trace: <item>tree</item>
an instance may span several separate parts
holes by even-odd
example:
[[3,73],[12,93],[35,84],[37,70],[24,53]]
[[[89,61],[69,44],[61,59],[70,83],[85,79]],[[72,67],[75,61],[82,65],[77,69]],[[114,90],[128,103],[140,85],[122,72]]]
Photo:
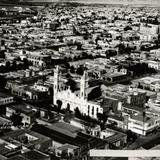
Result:
[[24,65],[24,69],[28,69],[28,68],[30,64],[30,63],[25,57],[23,60]]
[[0,76],[0,88],[5,88],[7,81],[3,76]]
[[76,82],[72,79],[70,77],[66,83],[66,85],[70,87],[70,88],[73,93],[76,89]]
[[97,113],[97,117],[101,123],[101,130],[105,129],[105,124],[108,118],[108,114],[107,116],[104,112],[103,114],[101,113]]
[[70,111],[67,111],[64,116],[63,120],[68,123],[74,116]]
[[18,127],[23,125],[22,120],[23,119],[21,115],[19,114],[21,114],[19,110],[16,110],[16,112],[12,114],[10,118],[13,124],[13,126]]
[[82,44],[79,42],[76,43],[77,46],[77,50],[82,50]]
[[64,159],[68,159],[69,157],[67,152],[65,151],[67,150],[63,150],[61,154],[61,158]]
[[15,60],[14,60],[12,64],[12,67],[11,67],[14,72],[17,68],[17,64]]
[[81,115],[80,111],[78,107],[76,107],[75,111],[75,115],[78,119]]
[[58,112],[60,112],[62,105],[62,101],[60,100],[55,101],[57,102],[57,106]]
[[70,68],[70,72],[73,73],[75,73],[75,69],[74,66],[71,66]]
[[121,43],[116,47],[118,47],[119,53],[120,54],[124,54],[125,49],[125,45]]
[[132,27],[128,26],[127,25],[124,29],[124,31],[132,30]]
[[5,65],[6,69],[8,69],[9,71],[10,67],[10,62],[8,60]]
[[5,54],[4,51],[0,51],[0,58],[5,58]]
[[97,98],[101,96],[101,87],[100,86],[95,88],[88,94],[88,100],[96,99]]
[[79,66],[81,67],[78,67],[76,73],[80,75],[83,75],[84,71],[84,67],[83,66]]

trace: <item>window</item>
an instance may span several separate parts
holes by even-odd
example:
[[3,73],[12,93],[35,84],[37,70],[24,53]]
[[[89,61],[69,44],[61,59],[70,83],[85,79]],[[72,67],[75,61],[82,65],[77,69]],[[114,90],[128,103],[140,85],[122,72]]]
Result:
[[97,108],[97,114],[99,112],[99,108]]
[[90,113],[90,105],[88,105],[88,116]]
[[94,107],[92,107],[92,115],[94,115]]

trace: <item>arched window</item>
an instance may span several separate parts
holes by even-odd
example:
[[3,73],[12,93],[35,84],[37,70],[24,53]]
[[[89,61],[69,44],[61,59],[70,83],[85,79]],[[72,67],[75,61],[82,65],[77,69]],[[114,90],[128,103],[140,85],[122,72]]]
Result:
[[67,109],[66,107],[67,111],[70,111],[70,105],[71,104],[67,103]]
[[97,108],[97,114],[99,112],[99,108]]
[[88,115],[90,115],[90,105],[88,105]]
[[94,107],[92,107],[92,115],[94,115]]

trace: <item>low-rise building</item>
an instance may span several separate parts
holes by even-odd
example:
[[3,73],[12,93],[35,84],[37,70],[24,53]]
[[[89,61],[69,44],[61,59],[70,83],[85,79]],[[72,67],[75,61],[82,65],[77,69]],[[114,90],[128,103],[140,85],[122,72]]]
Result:
[[9,160],[36,160],[34,159],[43,160],[51,160],[50,156],[44,153],[37,150],[30,150],[24,153],[20,154],[19,154],[10,158],[7,159]]
[[102,139],[108,143],[109,143],[110,147],[109,148],[115,147],[119,148],[123,148],[124,146],[127,142],[127,135],[121,132],[119,132],[108,128],[102,131],[101,132],[101,136],[100,134],[101,139]]
[[148,61],[148,67],[153,68],[156,70],[160,70],[160,62],[158,61],[152,61],[154,60],[150,61],[152,60]]
[[14,102],[14,97],[6,95],[2,93],[0,93],[0,106],[3,105],[5,105],[10,104]]
[[22,122],[24,126],[27,126],[33,123],[34,122],[36,117],[35,118],[35,114],[37,110],[31,106],[23,104],[14,104],[16,105],[12,105],[6,106],[6,117],[10,118],[14,113],[17,113],[17,111],[20,112],[20,116],[22,117]]
[[37,52],[35,53],[31,53],[27,55],[28,62],[29,61],[31,61],[33,65],[34,66],[44,68],[48,65],[50,65],[51,61],[51,57],[52,56],[41,53]]
[[139,134],[140,135],[144,135],[144,136],[151,132],[155,129],[159,127],[160,123],[160,118],[155,116],[151,116],[153,117],[140,113],[142,114],[134,115],[131,117],[129,117],[128,124],[128,129],[135,133]]
[[55,153],[56,151],[56,156],[62,158],[63,157],[63,153],[67,154],[66,155],[66,157],[70,158],[74,157],[74,159],[78,159],[78,158],[80,155],[79,156],[80,152],[79,147],[74,145],[68,144],[64,144],[63,146],[56,148]]
[[20,129],[9,133],[6,135],[0,138],[2,139],[2,140],[7,142],[8,143],[14,143],[16,140],[17,144],[18,144],[22,146],[22,152],[24,148],[24,152],[25,151],[32,148],[32,149],[36,149],[43,152],[47,151],[50,146],[51,148],[52,143],[51,139],[43,135],[36,132],[24,129]]

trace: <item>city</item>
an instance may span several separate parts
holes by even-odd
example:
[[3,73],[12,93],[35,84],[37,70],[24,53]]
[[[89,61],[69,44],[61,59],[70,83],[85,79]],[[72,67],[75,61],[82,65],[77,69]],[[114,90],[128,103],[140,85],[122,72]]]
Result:
[[90,157],[89,152],[91,149],[122,150],[147,150],[160,149],[160,11],[156,0],[152,5],[145,0],[145,4],[116,4],[110,4],[113,2],[105,3],[89,3],[74,1],[58,1],[47,3],[43,1],[33,0],[8,0],[0,2],[0,160],[78,160],[115,159],[110,157],[106,158],[98,158]]

